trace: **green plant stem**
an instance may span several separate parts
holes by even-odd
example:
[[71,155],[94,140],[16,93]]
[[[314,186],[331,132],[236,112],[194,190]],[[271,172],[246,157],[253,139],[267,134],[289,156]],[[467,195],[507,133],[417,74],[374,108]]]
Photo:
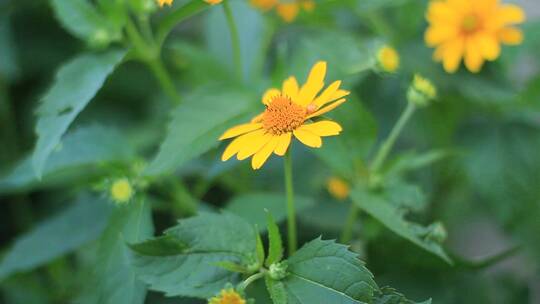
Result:
[[292,158],[290,150],[285,154],[284,164],[285,186],[286,190],[287,210],[287,216],[288,248],[289,256],[295,252],[297,248],[297,236],[296,219],[296,215],[294,201],[294,197],[292,165]]
[[352,202],[350,207],[349,210],[348,216],[341,236],[341,243],[347,244],[352,238],[354,225],[357,219],[360,212],[360,210],[358,206],[353,202]]
[[235,65],[237,72],[238,78],[242,79],[243,70],[242,69],[241,55],[240,42],[238,31],[230,6],[229,1],[224,1],[222,5],[226,16],[227,24],[228,25],[231,37],[231,40]]
[[156,58],[146,62],[149,67],[155,76],[159,83],[162,88],[167,95],[173,102],[176,105],[180,104],[181,100],[180,95],[178,94],[173,82],[169,74],[165,68],[160,58]]
[[244,290],[252,283],[265,276],[265,271],[261,271],[249,277],[245,280],[239,285],[238,289],[242,291]]
[[371,174],[377,174],[392,149],[396,141],[403,129],[407,122],[412,116],[416,110],[416,106],[412,103],[408,102],[406,108],[394,126],[391,132],[388,137],[383,143],[377,153],[372,164],[371,169]]
[[165,17],[164,17],[157,30],[157,39],[156,39],[158,47],[161,48],[167,37],[176,25],[187,18],[196,14],[203,11],[211,6],[203,1],[191,1],[182,7],[172,12]]

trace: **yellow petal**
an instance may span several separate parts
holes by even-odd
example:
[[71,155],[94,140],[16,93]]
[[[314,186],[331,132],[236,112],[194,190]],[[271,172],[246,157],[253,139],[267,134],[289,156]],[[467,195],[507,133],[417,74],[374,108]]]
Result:
[[259,129],[262,127],[262,123],[247,123],[249,124],[244,124],[233,127],[227,130],[219,139],[220,140],[228,139]]
[[267,105],[271,102],[273,98],[281,94],[281,91],[275,88],[271,88],[266,91],[263,96],[262,101],[263,104]]
[[431,1],[428,8],[426,15],[426,19],[432,24],[457,24],[458,20],[457,16],[457,12],[449,5],[445,2],[441,1]]
[[323,93],[313,101],[313,105],[314,103],[318,108],[331,101],[335,100],[334,96],[339,89],[340,85],[341,85],[341,81],[335,81],[323,91]]
[[258,130],[240,136],[234,139],[227,147],[224,152],[222,156],[222,161],[226,161],[241,150],[245,143],[251,141],[253,138],[258,137],[264,135],[265,131],[263,130]]
[[290,97],[293,101],[297,99],[298,97],[299,90],[299,86],[297,81],[295,77],[292,76],[288,78],[288,79],[284,81],[282,89],[284,95]]
[[346,99],[340,99],[325,107],[306,117],[308,118],[305,119],[309,119],[318,116],[322,115],[334,109],[345,102],[346,102]]
[[251,164],[253,169],[256,170],[261,168],[272,153],[275,149],[279,141],[279,137],[275,136],[273,136],[260,151],[259,151],[253,156]]
[[523,23],[525,20],[525,14],[519,6],[511,4],[507,4],[499,7],[499,8],[496,12],[496,17],[498,24],[502,26],[506,25]]
[[292,136],[292,133],[287,133],[283,134],[279,137],[279,141],[274,151],[275,154],[280,156],[284,156],[290,144]]
[[501,42],[505,44],[512,45],[517,45],[522,43],[523,39],[523,35],[522,31],[516,28],[509,27],[507,28],[501,29],[498,34],[498,36]]
[[297,3],[284,3],[282,4],[278,4],[277,8],[276,9],[279,16],[286,22],[292,22],[297,16],[299,12],[299,4]]
[[496,36],[492,34],[488,33],[480,33],[477,38],[478,46],[483,57],[488,60],[492,61],[498,58],[501,50],[499,42],[496,38]]
[[444,44],[444,52],[442,60],[443,60],[443,66],[446,72],[450,73],[454,73],[458,68],[461,60],[463,56],[464,50],[465,45],[464,38],[460,37],[460,38],[452,40]]
[[254,137],[249,141],[244,142],[237,155],[237,159],[239,160],[243,160],[251,156],[261,150],[273,137],[271,134],[266,133],[258,136]]
[[310,124],[307,124],[300,127],[299,129],[305,130],[322,137],[340,135],[338,134],[342,131],[342,127],[337,123],[332,121],[321,121]]
[[446,25],[442,25],[438,26],[432,26],[428,28],[425,34],[425,40],[427,45],[432,47],[451,39],[455,38],[458,34],[458,27]]
[[465,64],[468,70],[474,73],[479,72],[483,64],[484,60],[480,51],[479,46],[477,42],[477,38],[473,36],[468,38],[467,41],[464,58]]
[[299,128],[294,131],[293,132],[295,137],[301,142],[307,146],[314,148],[320,148],[322,145],[322,141],[321,137],[315,134],[305,130]]
[[298,103],[305,106],[312,102],[314,98],[324,86],[324,79],[326,75],[327,63],[323,61],[318,61],[312,68],[310,72],[306,82],[302,87],[299,94]]

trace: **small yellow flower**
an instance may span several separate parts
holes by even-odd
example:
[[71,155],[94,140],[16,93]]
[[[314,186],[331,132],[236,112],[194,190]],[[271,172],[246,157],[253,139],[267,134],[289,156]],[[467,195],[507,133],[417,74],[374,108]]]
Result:
[[207,3],[211,5],[215,5],[220,3],[224,0],[203,0]]
[[256,7],[264,11],[267,11],[275,8],[277,13],[284,21],[289,23],[295,20],[299,13],[301,8],[308,12],[313,10],[316,4],[311,0],[254,0],[250,0],[251,4]]
[[378,50],[377,55],[377,60],[380,67],[383,71],[388,73],[392,73],[396,72],[400,65],[400,58],[398,52],[393,48],[389,46],[383,46]]
[[134,191],[128,179],[126,178],[120,178],[122,179],[118,179],[113,182],[110,188],[110,196],[113,201],[117,203],[122,204],[129,202],[133,195]]
[[494,61],[500,56],[501,48],[500,44],[516,45],[521,43],[523,39],[523,33],[515,25],[525,22],[525,14],[518,5],[502,4],[497,0],[432,0],[429,5],[426,16],[429,26],[425,34],[425,40],[428,46],[436,48],[433,56],[435,61],[441,61],[446,72],[453,74],[458,68],[463,57],[467,70],[475,73],[480,71],[485,60]]
[[221,291],[219,295],[208,300],[208,304],[246,304],[246,300],[239,294],[233,289],[225,289]]
[[335,198],[339,200],[344,200],[349,196],[350,188],[348,184],[343,180],[340,178],[336,177],[332,177],[328,179],[327,184],[327,189],[330,194]]
[[419,106],[424,106],[430,103],[429,102],[437,97],[437,90],[435,86],[427,79],[417,74],[415,74],[412,85],[409,89],[408,94],[408,100],[414,103]]
[[310,121],[312,118],[320,116],[334,109],[346,101],[343,97],[349,95],[348,91],[340,89],[341,81],[335,81],[330,86],[320,93],[324,86],[327,64],[321,61],[315,64],[311,70],[306,83],[300,88],[295,77],[290,77],[284,82],[281,90],[274,88],[267,90],[262,99],[262,103],[266,106],[265,111],[254,118],[251,122],[234,127],[226,131],[219,139],[223,140],[236,137],[225,150],[221,160],[226,161],[236,154],[238,160],[243,160],[253,156],[251,162],[253,169],[260,169],[272,153],[282,157],[287,151],[293,135],[306,146],[317,148],[323,146],[321,137],[338,135],[342,130],[341,126],[335,122],[327,120]]

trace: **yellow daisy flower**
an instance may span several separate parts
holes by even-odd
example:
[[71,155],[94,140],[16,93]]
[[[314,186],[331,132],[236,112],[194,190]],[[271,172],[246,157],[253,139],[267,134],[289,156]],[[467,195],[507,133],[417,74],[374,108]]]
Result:
[[392,73],[396,72],[400,65],[400,58],[398,52],[393,48],[389,46],[383,46],[378,50],[377,55],[377,60],[380,67],[383,71],[388,73]]
[[208,304],[246,304],[246,300],[239,294],[233,289],[225,289],[220,292],[219,296],[214,297],[208,300]]
[[441,61],[445,70],[450,73],[456,72],[463,57],[467,70],[476,73],[480,70],[485,60],[492,61],[499,57],[501,50],[500,44],[516,45],[521,43],[523,39],[523,33],[513,25],[525,22],[525,16],[523,10],[518,5],[502,4],[497,0],[442,0],[438,1],[432,0],[429,5],[426,16],[429,26],[425,34],[425,40],[428,46],[435,47],[434,60]]
[[296,78],[292,76],[285,80],[281,90],[274,88],[267,90],[262,99],[262,103],[266,106],[266,110],[255,118],[249,123],[240,125],[227,130],[219,139],[223,140],[236,137],[225,150],[221,160],[226,161],[236,154],[239,161],[253,156],[251,162],[253,169],[260,169],[273,152],[280,157],[286,154],[293,135],[301,142],[307,146],[317,148],[322,146],[321,137],[338,135],[342,130],[341,126],[335,122],[327,120],[310,121],[315,117],[320,116],[334,109],[346,101],[343,97],[347,96],[350,92],[340,89],[341,81],[335,81],[319,95],[319,92],[323,89],[327,66],[326,62],[321,61],[314,65],[305,84],[299,88]]
[[315,3],[311,0],[254,0],[250,0],[251,4],[256,7],[264,11],[267,11],[275,8],[278,15],[286,22],[291,22],[295,20],[299,13],[300,9],[303,9],[307,11],[311,11],[315,8]]
[[349,196],[350,188],[348,184],[342,179],[337,177],[332,177],[328,179],[327,184],[327,189],[330,194],[335,198],[339,200],[344,200]]

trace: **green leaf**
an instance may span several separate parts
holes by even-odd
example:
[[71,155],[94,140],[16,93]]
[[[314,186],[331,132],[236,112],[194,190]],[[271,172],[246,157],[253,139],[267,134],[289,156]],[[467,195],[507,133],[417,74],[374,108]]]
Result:
[[93,196],[83,195],[72,205],[57,215],[43,222],[38,224],[29,232],[23,235],[17,239],[0,264],[0,280],[18,272],[29,271],[35,268],[43,265],[61,256],[69,253],[78,248],[84,244],[94,240],[101,234],[106,225],[107,220],[109,216],[110,209],[106,202]]
[[215,265],[231,272],[245,273],[249,273],[248,272],[246,268],[238,264],[232,262],[226,261],[222,261],[224,262],[219,262],[215,263]]
[[144,243],[133,246],[134,256],[133,264],[141,280],[150,285],[151,289],[166,293],[167,296],[182,296],[204,298],[208,298],[216,294],[228,283],[236,282],[238,275],[225,270],[217,266],[216,263],[229,262],[244,266],[252,263],[256,258],[256,238],[254,229],[249,223],[234,215],[226,213],[218,214],[203,213],[198,216],[180,221],[178,225],[166,231],[165,234],[169,243],[173,240],[178,243],[177,248],[185,247],[185,249],[170,252],[166,255],[160,250],[158,255],[149,255],[148,253],[154,251],[156,246],[162,247],[163,238],[156,238]]
[[37,175],[41,177],[45,163],[60,141],[62,136],[76,117],[86,106],[102,86],[107,77],[121,61],[126,51],[115,50],[97,54],[86,54],[78,57],[61,67],[56,76],[55,83],[43,98],[38,109],[38,121],[35,129],[38,136],[38,140],[33,155],[33,165]]
[[112,32],[113,28],[107,19],[97,11],[96,7],[86,0],[52,0],[51,3],[57,17],[64,28],[77,38],[101,46],[107,45],[112,40],[113,36],[117,36],[119,35]]
[[273,303],[276,304],[287,304],[287,291],[283,282],[275,280],[266,275],[265,280],[266,286],[271,298]]
[[378,292],[374,299],[373,304],[431,304],[431,299],[423,302],[416,302],[409,300],[403,295],[398,292],[394,289],[389,287],[383,287]]
[[58,147],[52,152],[50,157],[43,169],[43,178],[40,182],[36,177],[30,156],[25,158],[7,175],[0,180],[0,193],[8,193],[19,192],[59,185],[72,184],[101,174],[103,170],[99,165],[132,159],[135,154],[134,148],[129,144],[117,129],[96,125],[81,127],[67,134]]
[[370,193],[369,190],[364,189],[358,185],[351,193],[351,197],[354,203],[380,222],[389,229],[395,233],[427,251],[439,257],[448,263],[452,264],[451,260],[444,251],[440,244],[429,238],[425,228],[417,224],[408,221],[404,219],[403,209],[397,207],[381,197],[381,196],[374,193]]
[[[279,222],[285,219],[287,213],[286,209],[285,194],[266,193],[263,192],[259,193],[252,193],[239,195],[230,201],[227,205],[226,210],[235,214],[245,219],[253,225],[258,227],[261,232],[266,230],[266,222],[267,212],[271,213],[277,222]],[[299,213],[313,206],[314,204],[313,200],[309,198],[300,196],[295,197],[296,210]]]
[[287,293],[287,303],[292,304],[335,303],[370,303],[375,291],[378,289],[371,273],[358,258],[356,254],[349,251],[345,245],[338,244],[333,241],[325,241],[318,238],[306,244],[288,260],[288,276],[282,282],[285,286]]
[[267,222],[269,242],[269,252],[265,264],[268,267],[273,264],[281,261],[283,257],[283,247],[281,235],[278,227],[270,212],[267,212]]
[[264,246],[260,235],[257,231],[256,236],[256,244],[257,260],[259,265],[259,269],[264,263],[265,259],[265,253]]
[[158,153],[145,172],[149,175],[157,175],[171,172],[185,164],[186,162],[219,145],[219,136],[241,116],[246,114],[253,99],[244,93],[229,91],[216,87],[206,87],[186,97],[181,105],[177,107],[172,116],[172,120],[169,125],[167,134],[159,149]]
[[104,233],[100,241],[95,265],[94,282],[87,292],[86,299],[87,303],[114,304],[143,304],[146,296],[146,288],[145,284],[136,278],[135,271],[131,265],[130,254],[128,243],[139,242],[147,238],[152,236],[154,231],[151,214],[150,204],[139,198],[125,206],[118,207],[114,212]]

